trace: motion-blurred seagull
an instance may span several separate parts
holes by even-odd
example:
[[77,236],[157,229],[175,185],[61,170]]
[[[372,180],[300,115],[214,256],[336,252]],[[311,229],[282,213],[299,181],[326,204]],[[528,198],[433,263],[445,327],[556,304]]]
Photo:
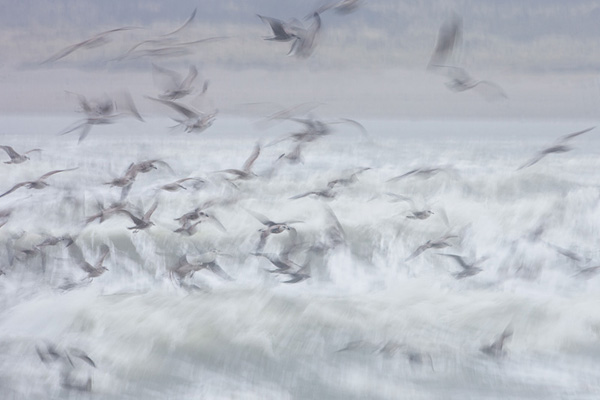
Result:
[[295,221],[275,222],[269,219],[265,216],[259,213],[249,210],[245,210],[253,216],[266,227],[259,230],[260,233],[261,231],[260,240],[255,251],[255,252],[259,252],[263,249],[267,239],[271,234],[278,234],[287,231],[291,234],[295,236],[297,231],[289,225],[296,223],[300,223],[303,221]]
[[411,260],[415,258],[425,251],[431,248],[435,248],[438,249],[448,247],[452,244],[447,242],[448,239],[458,237],[455,235],[447,235],[435,240],[429,240],[425,243],[417,248],[406,260],[407,261]]
[[256,256],[263,257],[270,261],[277,269],[275,270],[269,270],[270,273],[286,271],[295,267],[301,268],[301,266],[290,260],[288,257],[289,254],[287,252],[279,254],[256,252],[250,253]]
[[264,37],[265,40],[280,41],[285,42],[290,41],[297,38],[297,34],[300,24],[300,22],[296,20],[293,20],[289,22],[285,22],[281,20],[275,18],[263,16],[257,14],[258,17],[264,22],[269,24],[273,32],[273,36],[269,37]]
[[155,225],[150,219],[152,215],[158,206],[158,202],[154,202],[150,209],[140,218],[134,215],[129,211],[124,209],[117,211],[126,214],[129,216],[135,225],[126,229],[131,229],[135,233],[140,230],[143,230],[151,226]]
[[216,275],[225,280],[232,281],[233,279],[230,275],[225,272],[216,261],[216,256],[222,254],[219,252],[213,251],[213,255],[210,260],[199,262],[194,262],[194,259],[188,261],[188,256],[184,255],[180,257],[176,265],[169,268],[169,271],[172,277],[176,276],[179,282],[185,278],[191,278],[195,273],[204,269],[208,269]]
[[95,214],[86,218],[85,224],[88,224],[98,219],[100,224],[107,219],[121,211],[125,209],[128,205],[127,203],[120,201],[121,202],[116,202],[105,208],[102,203],[98,202],[98,212]]
[[354,183],[358,180],[358,175],[366,171],[372,169],[369,167],[361,167],[349,175],[344,177],[332,180],[327,183],[327,187],[331,189],[337,186],[347,186]]
[[74,244],[69,247],[69,255],[74,258],[77,264],[82,270],[88,274],[88,278],[93,278],[97,277],[101,275],[109,269],[103,266],[103,262],[109,254],[110,250],[107,245],[103,244],[100,249],[100,255],[98,259],[94,265],[89,264],[83,257],[81,250]]
[[182,183],[193,180],[197,183],[195,184],[201,184],[206,182],[202,179],[193,177],[187,177],[189,178],[185,178],[177,180],[177,181],[160,186],[159,189],[170,192],[173,192],[181,190],[187,190],[187,188],[186,187],[182,185]]
[[8,164],[19,164],[24,162],[30,159],[26,154],[37,151],[37,152],[41,152],[43,150],[35,148],[37,149],[34,149],[30,150],[22,154],[22,155],[18,153],[10,146],[2,145],[0,148],[4,150],[8,155],[10,157],[10,161],[6,161],[3,163]]
[[507,353],[504,349],[504,345],[507,339],[513,335],[513,330],[509,325],[496,340],[492,344],[480,347],[480,351],[492,357],[501,357]]
[[194,89],[192,85],[198,74],[196,67],[192,65],[189,68],[188,74],[184,79],[180,74],[175,71],[164,68],[153,64],[154,78],[155,83],[164,91],[158,97],[162,100],[177,100],[191,94]]
[[166,100],[149,97],[146,98],[159,102],[171,108],[185,117],[186,119],[171,118],[175,121],[179,123],[179,125],[184,127],[185,132],[194,132],[199,133],[209,128],[213,123],[216,117],[216,112],[212,113],[205,113],[194,110],[188,107],[170,100]]
[[77,122],[60,133],[58,135],[64,135],[75,131],[80,130],[78,144],[85,139],[94,125],[112,124],[119,118],[128,116],[132,116],[140,121],[144,121],[136,107],[130,94],[126,92],[123,92],[120,100],[124,100],[118,102],[112,99],[107,96],[103,99],[94,101],[88,101],[83,95],[75,94],[78,98],[81,107],[83,111],[87,116],[86,118]]
[[50,186],[44,181],[49,177],[55,174],[62,172],[71,171],[77,169],[77,167],[75,168],[59,170],[56,170],[46,173],[36,180],[32,181],[27,181],[19,183],[14,186],[6,192],[0,195],[2,197],[11,193],[19,188],[24,186],[28,189],[42,189],[48,186]]
[[486,100],[492,101],[500,99],[504,99],[508,98],[504,90],[500,86],[493,82],[486,80],[475,80],[464,68],[453,66],[438,65],[439,68],[445,70],[446,74],[450,79],[446,84],[449,89],[455,92],[461,92],[472,89],[476,89]]
[[401,175],[390,178],[385,182],[395,182],[410,176],[417,177],[423,179],[428,179],[436,175],[441,172],[451,172],[451,168],[447,166],[441,167],[435,167],[419,168],[413,169]]
[[52,56],[41,63],[44,64],[57,61],[67,56],[72,53],[81,48],[89,49],[101,46],[106,44],[110,41],[108,37],[110,34],[121,31],[136,29],[141,29],[137,27],[121,27],[96,34],[90,38],[83,41],[67,47]]
[[454,275],[456,279],[460,279],[475,275],[484,270],[476,266],[487,259],[487,257],[481,258],[471,263],[466,262],[464,258],[458,255],[438,253],[439,255],[452,258],[453,260],[463,268],[463,271],[455,274]]
[[563,136],[556,141],[555,144],[549,147],[542,150],[536,155],[531,159],[517,169],[519,170],[530,167],[538,162],[548,154],[557,153],[563,153],[572,150],[572,147],[567,144],[570,140],[580,135],[590,131],[596,127],[592,127],[584,130]]
[[222,172],[231,174],[237,177],[234,179],[238,179],[247,180],[257,176],[252,170],[252,166],[260,154],[261,148],[260,143],[256,143],[252,152],[248,159],[244,163],[241,170],[235,169],[228,169],[217,171],[215,172]]

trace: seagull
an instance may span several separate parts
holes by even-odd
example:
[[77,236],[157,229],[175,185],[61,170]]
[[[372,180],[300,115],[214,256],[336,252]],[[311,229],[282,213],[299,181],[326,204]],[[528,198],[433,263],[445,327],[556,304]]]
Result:
[[108,255],[110,251],[109,247],[107,245],[103,244],[100,248],[101,253],[100,256],[94,265],[89,264],[83,257],[81,250],[77,247],[74,243],[69,249],[70,249],[69,253],[72,258],[74,258],[77,264],[82,270],[88,274],[87,278],[93,278],[97,277],[109,270],[102,265],[105,259]]
[[327,188],[322,190],[318,190],[306,192],[301,194],[295,195],[289,198],[291,200],[302,198],[313,195],[319,198],[328,199],[333,199],[337,194],[338,193],[333,190],[333,188]]
[[281,271],[282,274],[287,274],[292,278],[286,281],[282,282],[290,284],[301,282],[310,278],[311,276],[311,272],[310,263],[306,262],[301,268],[294,272],[285,271]]
[[439,255],[452,258],[457,263],[463,268],[463,271],[455,274],[454,275],[456,279],[460,279],[475,275],[484,270],[480,268],[476,266],[485,260],[489,257],[484,257],[475,261],[471,263],[467,263],[464,258],[458,255],[451,254],[447,254],[437,253]]
[[41,152],[43,150],[39,149],[33,149],[26,152],[22,155],[17,153],[11,146],[2,145],[0,148],[4,150],[8,155],[10,157],[10,161],[6,161],[3,163],[8,164],[19,164],[24,162],[30,159],[26,154],[37,151],[37,152]]
[[[154,77],[155,83],[159,84],[163,89],[163,93],[158,96],[160,100],[176,100],[184,97],[192,93],[193,89],[192,85],[198,74],[196,67],[192,65],[189,68],[188,75],[183,79],[180,74],[174,71],[153,64]],[[207,85],[205,82],[205,90]]]
[[44,64],[57,61],[67,56],[72,53],[81,48],[85,48],[89,49],[101,46],[109,42],[108,36],[113,33],[126,30],[141,29],[137,27],[122,27],[102,32],[95,35],[90,38],[83,41],[67,47],[45,60],[40,64]]
[[425,251],[431,248],[435,248],[438,249],[448,247],[452,245],[446,241],[451,238],[455,238],[458,236],[452,235],[446,235],[436,240],[429,240],[425,243],[417,248],[405,261],[408,261],[415,258]]
[[98,218],[100,224],[105,221],[105,220],[119,212],[124,210],[128,205],[127,203],[121,201],[117,202],[111,204],[108,208],[104,208],[103,204],[98,203],[99,212],[91,216],[86,218],[85,224],[89,224]]
[[46,173],[36,180],[32,181],[27,181],[19,183],[14,186],[6,192],[0,195],[2,197],[11,193],[19,188],[24,186],[29,189],[42,189],[48,186],[50,186],[44,181],[49,177],[55,174],[62,172],[71,171],[77,169],[77,167],[75,168],[59,170],[56,170]]
[[301,268],[301,266],[292,261],[288,258],[289,254],[289,251],[285,251],[280,254],[268,253],[256,252],[250,253],[253,255],[266,258],[268,260],[278,269],[274,270],[269,270],[269,272],[275,272],[280,273],[284,271],[287,271],[296,267]]
[[215,172],[223,172],[231,174],[236,176],[235,180],[236,179],[249,180],[257,175],[252,171],[252,167],[254,163],[260,154],[261,148],[260,143],[256,143],[253,151],[242,167],[242,170],[234,169],[229,169],[217,171]]
[[65,247],[68,247],[74,243],[74,242],[73,238],[69,235],[66,235],[57,237],[53,236],[48,236],[45,240],[34,246],[39,249],[42,247],[50,246],[54,246],[62,242],[65,242]]
[[496,83],[486,80],[476,80],[463,68],[455,66],[443,65],[435,65],[441,72],[443,69],[445,75],[450,78],[450,81],[446,82],[446,86],[452,91],[457,92],[463,92],[472,89],[476,89],[486,100],[491,101],[508,98],[504,90]]
[[573,149],[567,143],[572,139],[578,136],[595,129],[595,127],[591,127],[583,130],[560,137],[553,145],[542,150],[536,155],[531,159],[524,164],[520,166],[517,170],[519,170],[530,167],[538,162],[548,154],[568,152]]
[[131,175],[135,177],[138,173],[146,173],[159,168],[154,164],[157,164],[166,167],[170,172],[174,173],[173,169],[172,169],[168,163],[159,159],[153,159],[151,160],[147,160],[136,163],[131,164],[126,171],[126,175]]
[[150,219],[152,215],[158,206],[158,202],[154,202],[154,203],[146,213],[140,218],[139,218],[134,215],[129,211],[124,209],[117,211],[119,212],[127,214],[131,219],[135,225],[132,227],[128,227],[127,229],[133,230],[134,233],[140,230],[143,230],[151,226],[155,225]]
[[259,252],[263,249],[267,239],[271,234],[278,234],[287,231],[294,236],[296,235],[296,231],[293,227],[289,226],[294,223],[300,223],[303,221],[295,221],[275,222],[270,220],[265,216],[259,213],[249,210],[245,210],[249,213],[262,223],[266,227],[259,230],[260,233],[261,231],[260,240],[255,251],[255,252]]
[[505,356],[506,352],[503,347],[506,340],[512,336],[513,334],[512,328],[509,325],[496,340],[492,344],[480,347],[480,351],[492,357],[498,357]]
[[117,118],[128,116],[132,116],[140,121],[144,121],[136,107],[130,94],[125,92],[121,95],[123,102],[121,106],[114,100],[106,96],[104,99],[89,102],[83,95],[75,94],[78,98],[81,108],[86,115],[85,119],[78,121],[70,127],[59,133],[59,135],[64,135],[75,131],[80,130],[78,144],[86,138],[94,125],[113,124]]
[[182,185],[180,185],[184,182],[192,180],[196,181],[196,185],[197,184],[205,183],[205,181],[199,178],[190,177],[188,178],[184,178],[168,184],[162,185],[159,189],[166,191],[171,192],[179,191],[180,189],[184,190],[188,189]]
[[198,221],[194,223],[188,223],[173,231],[176,233],[184,234],[188,236],[193,236],[197,231],[197,226],[204,221]]
[[285,42],[293,40],[297,38],[297,33],[299,29],[299,21],[292,21],[287,23],[278,19],[270,17],[263,16],[257,14],[258,17],[264,22],[269,24],[271,28],[273,33],[273,37],[264,37],[265,40],[278,41]]
[[216,262],[216,255],[222,254],[216,251],[212,251],[207,255],[212,256],[211,259],[201,262],[195,263],[189,261],[187,255],[182,255],[175,266],[168,268],[171,276],[175,275],[177,277],[179,282],[186,277],[192,277],[194,273],[204,269],[208,269],[215,274],[225,280],[231,281],[234,279],[224,271]]
[[448,172],[449,167],[429,167],[425,168],[419,168],[413,169],[401,175],[390,178],[385,182],[395,182],[405,178],[411,176],[417,177],[423,179],[428,179],[432,177],[441,172]]
[[207,113],[200,112],[183,105],[170,100],[159,99],[146,96],[147,98],[161,103],[171,108],[186,118],[187,119],[179,119],[171,118],[180,124],[179,125],[184,127],[185,132],[195,132],[199,133],[209,128],[213,123],[216,117],[217,112],[207,114]]
[[347,186],[357,181],[358,179],[358,175],[366,171],[372,169],[369,167],[362,167],[348,176],[332,180],[327,183],[327,187],[331,189],[335,187],[336,185]]

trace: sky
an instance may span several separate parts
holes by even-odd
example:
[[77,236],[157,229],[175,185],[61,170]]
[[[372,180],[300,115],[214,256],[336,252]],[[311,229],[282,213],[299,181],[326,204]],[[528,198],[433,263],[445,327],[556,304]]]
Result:
[[[199,68],[200,78],[211,81],[203,106],[231,113],[266,113],[269,107],[251,107],[247,104],[270,103],[285,107],[301,102],[319,102],[326,113],[395,118],[597,118],[600,108],[600,23],[600,2],[588,0],[428,0],[363,0],[353,13],[340,15],[330,10],[321,14],[322,23],[314,50],[308,58],[288,56],[291,44],[264,40],[271,32],[269,26],[261,21],[257,14],[289,21],[295,18],[310,26],[304,19],[323,2],[313,1],[250,0],[155,1],[151,0],[59,0],[51,2],[39,0],[0,0],[3,11],[0,16],[0,109],[7,113],[70,113],[76,105],[67,90],[95,97],[107,91],[129,90],[135,98],[156,95],[157,88],[152,73],[152,63],[185,73],[191,64]],[[446,88],[447,77],[429,73],[425,69],[434,47],[440,26],[454,15],[462,19],[462,40],[452,59],[453,65],[467,70],[475,79],[489,81],[502,88],[507,96],[507,101],[490,101],[473,90],[455,93]],[[187,27],[169,38],[182,42],[219,38],[187,48],[190,53],[148,57],[139,51],[135,57],[123,57],[135,44],[157,39],[181,26],[196,8],[196,16]],[[61,59],[43,63],[62,50],[104,31],[121,27],[135,28],[106,35],[108,43],[89,49],[79,49]],[[150,112],[160,112],[160,107],[148,105]],[[136,50],[157,48],[145,43]]]

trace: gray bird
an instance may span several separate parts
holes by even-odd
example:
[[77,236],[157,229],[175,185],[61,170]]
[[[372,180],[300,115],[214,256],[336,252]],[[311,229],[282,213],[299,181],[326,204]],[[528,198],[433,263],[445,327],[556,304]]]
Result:
[[455,274],[454,275],[456,279],[461,279],[475,275],[484,270],[480,268],[476,266],[487,259],[487,257],[481,258],[471,263],[469,263],[462,257],[458,255],[451,254],[447,254],[437,253],[439,255],[452,258],[457,264],[463,268],[463,271]]
[[47,59],[40,64],[44,64],[57,61],[67,56],[81,48],[89,49],[98,47],[106,44],[110,41],[108,37],[111,34],[116,32],[128,30],[141,29],[137,27],[122,27],[102,32],[95,35],[90,38],[83,41],[67,47],[58,52]]
[[252,166],[260,154],[261,148],[260,143],[256,143],[252,152],[248,159],[244,163],[241,170],[235,169],[228,169],[217,171],[218,173],[222,172],[231,174],[235,176],[234,180],[240,179],[247,180],[257,176],[252,170]]
[[517,170],[527,168],[535,164],[549,154],[556,153],[561,153],[570,151],[573,148],[567,144],[572,139],[578,136],[590,131],[596,127],[591,127],[577,132],[560,137],[554,144],[542,150],[536,155],[531,159],[524,164],[520,166]]
[[8,155],[10,157],[10,161],[6,161],[3,163],[8,164],[19,164],[31,159],[26,155],[32,152],[40,152],[43,150],[39,149],[33,149],[26,152],[22,154],[22,155],[18,153],[10,146],[2,145],[0,148],[4,150]]
[[270,37],[264,37],[265,40],[286,42],[293,40],[297,38],[297,34],[299,27],[299,21],[295,21],[285,22],[281,20],[275,18],[263,16],[256,14],[261,20],[269,25],[274,35]]
[[73,243],[69,248],[69,254],[72,259],[74,259],[78,267],[88,274],[86,278],[93,278],[97,277],[101,275],[108,270],[103,264],[104,261],[109,254],[110,250],[108,246],[104,244],[100,247],[100,255],[98,259],[94,265],[92,265],[86,261],[81,250],[77,245]]
[[458,237],[455,235],[446,235],[436,240],[429,240],[425,243],[417,248],[405,261],[408,261],[414,259],[425,251],[431,248],[435,248],[438,249],[448,247],[453,244],[447,242],[448,239]]
[[513,334],[512,328],[509,325],[502,333],[494,342],[489,345],[481,346],[480,351],[489,356],[494,357],[501,357],[507,354],[504,347],[506,340],[510,338]]
[[134,215],[129,211],[124,209],[117,211],[126,214],[129,216],[135,225],[126,229],[133,230],[134,234],[140,230],[143,230],[151,226],[155,225],[150,219],[152,215],[158,206],[158,202],[154,202],[154,203],[146,213],[140,218]]
[[194,89],[192,85],[194,81],[198,76],[198,72],[195,66],[190,66],[189,69],[188,75],[184,78],[177,72],[153,64],[154,80],[157,85],[160,86],[163,91],[158,97],[163,100],[176,100],[184,97],[192,93]]
[[27,181],[16,184],[11,189],[4,193],[0,195],[0,197],[7,195],[24,186],[28,189],[42,189],[50,185],[44,181],[49,177],[57,173],[75,170],[78,168],[75,168],[59,170],[55,170],[47,173],[43,175],[36,180],[32,181]]
[[200,133],[212,126],[218,112],[210,113],[204,113],[170,100],[159,99],[146,96],[152,100],[158,102],[171,108],[180,114],[185,117],[185,119],[175,118],[171,118],[178,123],[178,126],[182,126],[185,132],[190,132]]
[[296,230],[289,225],[296,223],[300,223],[303,221],[294,221],[276,222],[272,221],[265,216],[259,213],[249,210],[245,210],[249,213],[262,223],[266,227],[259,230],[260,234],[260,239],[255,252],[260,252],[264,247],[266,243],[267,238],[272,234],[278,234],[287,231],[293,236],[297,235],[296,234]]

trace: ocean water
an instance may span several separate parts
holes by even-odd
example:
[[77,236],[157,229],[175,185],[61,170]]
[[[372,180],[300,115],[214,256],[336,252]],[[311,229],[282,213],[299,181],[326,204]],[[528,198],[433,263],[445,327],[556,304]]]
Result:
[[[276,159],[294,148],[291,139],[276,142],[305,128],[295,121],[278,122],[219,115],[211,128],[197,135],[169,129],[173,122],[165,118],[123,119],[112,125],[94,126],[87,139],[78,144],[76,132],[61,136],[56,134],[74,122],[73,116],[22,116],[0,116],[1,145],[11,145],[18,153],[39,147],[24,164],[0,164],[0,192],[56,169],[78,168],[51,175],[43,191],[20,187],[0,199],[0,210],[10,210],[0,234],[0,399],[597,399],[600,394],[600,276],[579,271],[600,264],[600,185],[600,130],[596,129],[570,140],[572,151],[548,155],[530,167],[518,169],[562,136],[593,126],[595,121],[453,121],[359,120],[368,133],[349,123],[330,124],[331,133],[305,145],[300,163]],[[152,227],[134,233],[129,215],[122,213],[86,224],[86,219],[119,198],[122,189],[105,184],[124,174],[131,162],[160,160],[152,171],[138,175],[127,197],[133,214],[157,204]],[[268,272],[275,269],[266,258],[255,255],[263,226],[253,212],[295,228],[266,238],[262,252],[276,254],[290,248],[289,257],[310,276],[297,283],[287,283],[294,275]],[[204,220],[192,236],[177,234],[177,218],[210,200],[214,203],[205,211],[222,223]],[[172,272],[183,254],[192,260],[216,261],[231,280],[204,269],[179,280]],[[257,142],[262,147],[249,180],[236,180],[220,170],[242,167]],[[94,266],[105,244],[109,250],[103,275],[88,279],[72,249]],[[349,185],[334,185],[334,198],[290,197],[327,188],[328,182],[348,176],[365,167]],[[159,186],[187,177],[202,178],[202,185],[185,182],[186,190],[165,192]],[[32,252],[48,235],[73,237],[71,247],[62,243]],[[462,256],[466,263],[477,261],[481,272],[459,279],[463,267],[451,255]],[[497,354],[482,352],[504,333],[507,337]],[[443,238],[446,247],[416,250],[425,243]],[[409,218],[414,211],[432,211],[427,219]],[[418,169],[436,172],[389,179]]]

